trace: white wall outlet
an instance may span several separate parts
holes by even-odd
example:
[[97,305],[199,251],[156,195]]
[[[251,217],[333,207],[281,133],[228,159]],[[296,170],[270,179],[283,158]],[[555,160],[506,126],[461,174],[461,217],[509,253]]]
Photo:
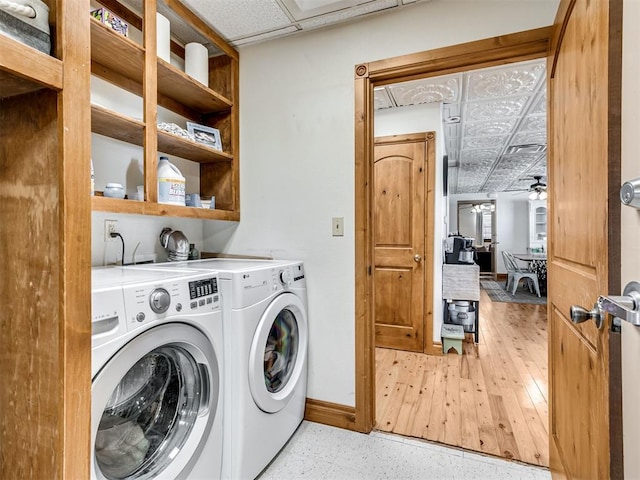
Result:
[[342,217],[333,217],[332,220],[332,235],[335,236],[344,236],[344,218]]
[[106,242],[111,240],[115,240],[115,238],[112,238],[110,234],[112,233],[116,233],[117,231],[116,227],[117,223],[117,220],[104,220],[104,241]]

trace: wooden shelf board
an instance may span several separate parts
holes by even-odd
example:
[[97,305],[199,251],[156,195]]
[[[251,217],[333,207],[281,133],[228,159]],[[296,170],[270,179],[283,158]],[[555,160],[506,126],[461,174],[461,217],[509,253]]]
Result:
[[63,75],[63,63],[57,59],[4,35],[0,35],[0,76],[0,99],[18,95],[43,88],[62,89]]
[[202,113],[211,113],[229,110],[232,106],[232,102],[221,95],[201,84],[182,71],[161,59],[158,59],[158,90],[159,94],[174,100],[192,109]]
[[158,131],[158,151],[183,158],[200,163],[229,162],[233,160],[233,156],[224,152],[212,149],[187,139],[162,131]]
[[91,54],[92,62],[96,63],[105,67],[109,70],[113,71],[142,85],[144,66],[144,49],[139,45],[96,20],[96,19],[90,16],[91,26]]
[[200,208],[178,206],[128,200],[116,199],[98,196],[92,197],[92,210],[97,211],[103,211],[124,214],[132,214],[162,216],[192,218],[207,220],[216,220],[239,221],[240,217],[239,212],[219,209],[212,210]]
[[136,145],[143,146],[144,130],[144,123],[97,105],[91,105],[91,131],[95,133]]

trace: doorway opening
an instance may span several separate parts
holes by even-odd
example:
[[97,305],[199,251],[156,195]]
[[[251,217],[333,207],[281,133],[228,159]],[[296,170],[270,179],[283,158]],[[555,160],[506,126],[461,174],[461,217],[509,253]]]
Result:
[[475,263],[479,266],[480,278],[496,280],[498,272],[497,249],[496,200],[475,199],[477,200],[458,200],[456,209],[457,221],[457,229],[456,233],[464,237],[473,239]]
[[[374,135],[373,96],[375,87],[394,84],[418,78],[427,78],[543,57],[546,53],[550,28],[531,31],[438,50],[384,61],[384,65],[371,64],[357,66],[356,73],[356,220],[358,234],[356,240],[356,379],[356,427],[365,432],[374,428],[446,443],[473,450],[517,459],[541,465],[548,465],[548,448],[533,446],[530,458],[521,458],[520,451],[529,447],[519,448],[515,441],[514,428],[526,427],[536,407],[530,402],[527,413],[513,414],[518,418],[511,420],[509,411],[519,395],[530,395],[526,390],[527,378],[532,381],[540,372],[526,372],[526,366],[520,357],[525,340],[524,333],[516,334],[524,338],[509,342],[509,351],[502,351],[501,347],[510,336],[516,322],[525,322],[533,329],[526,336],[539,337],[544,329],[529,318],[541,317],[541,325],[547,325],[544,307],[527,305],[522,309],[511,304],[493,303],[483,290],[481,301],[481,339],[478,344],[464,342],[464,355],[442,355],[438,324],[425,333],[425,347],[432,355],[377,348],[373,340],[374,322],[371,305],[373,283],[368,268],[372,265],[371,220],[370,209],[373,141]],[[546,417],[532,435],[548,444]],[[432,311],[434,318],[442,318],[442,306],[438,309],[437,281],[435,281]],[[496,360],[483,363],[480,359],[483,350],[489,350],[497,354]],[[546,338],[543,350],[526,353],[541,358],[546,370]],[[469,422],[468,413],[473,410],[478,425],[474,432],[468,429]],[[474,393],[481,393],[483,410],[471,405]],[[438,270],[443,250],[435,248],[434,270]],[[524,392],[516,392],[508,388],[508,383],[523,383]],[[404,394],[399,405],[393,406],[393,392]],[[444,238],[437,235],[425,240],[435,246]],[[495,425],[488,423],[487,416],[493,411],[497,412]],[[494,316],[505,319],[503,326],[489,320]],[[457,406],[455,412],[449,412],[444,408],[447,404]],[[388,365],[401,365],[401,370],[384,367]],[[403,410],[403,402],[416,408]],[[481,376],[475,377],[469,374],[473,371]],[[510,359],[510,353],[519,358]]]

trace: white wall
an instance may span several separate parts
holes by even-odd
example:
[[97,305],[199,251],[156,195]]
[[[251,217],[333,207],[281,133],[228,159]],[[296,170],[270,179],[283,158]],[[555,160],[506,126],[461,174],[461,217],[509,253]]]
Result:
[[[640,0],[626,0],[623,5],[624,19],[623,32],[622,139],[622,180],[627,181],[640,176],[640,93],[640,61],[637,52],[640,41]],[[623,321],[622,338],[624,462],[625,478],[640,479],[640,456],[637,451],[640,440],[640,384],[638,380],[638,368],[640,364],[640,329]],[[640,281],[640,210],[622,206],[622,260],[621,283],[623,287],[630,281]]]
[[[310,346],[309,351],[309,397],[346,405],[355,405],[354,284],[354,68],[357,64],[553,24],[558,0],[516,1],[456,1],[434,0],[353,23],[297,35],[241,48],[240,89],[241,223],[237,225],[220,222],[205,222],[204,241],[206,249],[242,253],[268,253],[280,258],[299,258],[306,262],[309,291]],[[331,217],[345,217],[345,237],[331,237]]]
[[[497,194],[496,203],[496,241],[499,242],[496,248],[497,258],[497,273],[506,273],[506,269],[500,252],[504,250],[514,253],[526,252],[528,245],[528,231],[529,227],[528,214],[528,201],[526,195],[515,195],[510,192],[502,192]],[[449,232],[457,232],[457,201],[477,200],[480,202],[489,200],[484,194],[459,194],[449,196],[449,203],[450,217]]]
[[201,220],[171,217],[163,217],[109,213],[94,211],[92,215],[92,266],[110,265],[122,262],[122,244],[119,237],[105,243],[104,238],[104,219],[117,220],[117,230],[123,237],[125,244],[125,263],[132,263],[135,252],[135,262],[148,261],[167,262],[166,250],[159,244],[159,235],[164,227],[182,231],[188,239],[199,251],[203,251],[203,229]]

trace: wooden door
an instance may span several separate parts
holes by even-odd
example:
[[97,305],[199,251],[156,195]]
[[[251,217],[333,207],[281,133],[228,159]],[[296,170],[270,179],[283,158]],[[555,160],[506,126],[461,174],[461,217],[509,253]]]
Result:
[[620,145],[619,102],[619,39],[617,1],[562,0],[554,26],[548,66],[549,124],[549,180],[550,210],[549,214],[548,297],[550,382],[550,446],[551,468],[556,478],[604,479],[619,477],[618,462],[609,458],[617,449],[610,447],[618,434],[611,434],[613,406],[610,395],[610,377],[616,369],[610,369],[610,334],[607,321],[601,330],[591,321],[573,324],[569,315],[571,304],[590,308],[601,294],[619,294],[619,200],[616,196],[619,186]]
[[372,201],[373,217],[372,239],[374,260],[373,277],[373,306],[376,346],[420,352],[424,350],[426,294],[426,273],[432,258],[427,258],[425,239],[428,221],[432,221],[427,215],[427,165],[434,160],[433,133],[375,138],[374,149]]

